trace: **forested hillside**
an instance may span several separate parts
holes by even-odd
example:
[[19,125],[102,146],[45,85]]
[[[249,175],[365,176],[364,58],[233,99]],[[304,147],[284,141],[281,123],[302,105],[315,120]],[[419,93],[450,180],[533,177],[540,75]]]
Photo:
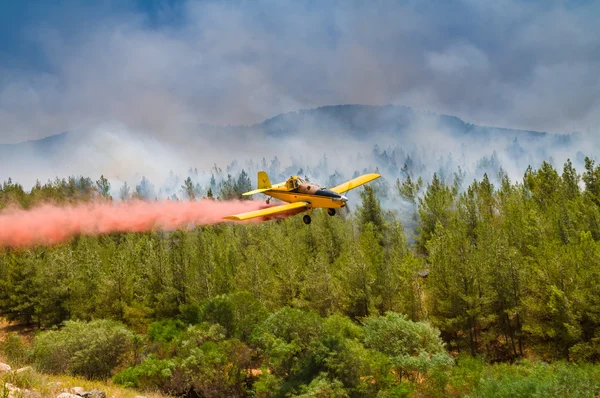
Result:
[[[407,174],[398,179],[390,194],[410,203],[412,226],[405,230],[396,212],[382,208],[375,188],[366,185],[353,212],[331,217],[317,210],[309,227],[299,217],[273,222],[242,224],[226,223],[183,230],[76,237],[66,244],[26,249],[0,248],[0,314],[8,320],[34,325],[45,330],[37,336],[30,351],[15,339],[3,344],[6,352],[47,372],[65,372],[93,378],[112,378],[117,383],[176,394],[192,393],[198,396],[376,396],[380,397],[452,395],[511,396],[510,388],[528,388],[541,396],[591,396],[600,390],[600,368],[588,364],[600,360],[600,167],[587,157],[580,175],[569,160],[560,171],[547,162],[526,170],[522,180],[512,182],[505,173],[467,183],[459,170],[449,184],[435,175],[429,184]],[[72,179],[40,184],[28,192],[14,182],[5,182],[0,191],[0,210],[15,204],[29,208],[47,200],[63,203],[107,199],[106,180]],[[235,197],[246,188],[221,184],[212,197]],[[484,367],[483,363],[526,361],[519,365]],[[537,359],[554,364],[541,366]]]

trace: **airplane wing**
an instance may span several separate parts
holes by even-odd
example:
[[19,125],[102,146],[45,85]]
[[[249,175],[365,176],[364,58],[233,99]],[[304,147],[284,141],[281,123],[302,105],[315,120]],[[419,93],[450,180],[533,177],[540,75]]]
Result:
[[278,213],[296,209],[307,208],[309,203],[303,202],[295,202],[293,203],[276,206],[254,211],[224,217],[224,219],[233,220],[245,220],[257,217],[266,216]]
[[330,189],[332,191],[337,193],[342,194],[350,190],[358,187],[364,184],[376,179],[380,177],[380,175],[375,173],[366,174],[353,179],[343,183],[335,187]]

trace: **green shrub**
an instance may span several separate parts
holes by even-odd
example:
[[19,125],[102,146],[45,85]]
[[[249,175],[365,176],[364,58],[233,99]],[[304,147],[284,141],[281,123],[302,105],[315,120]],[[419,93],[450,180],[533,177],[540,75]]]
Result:
[[318,314],[288,307],[284,308],[270,315],[262,324],[259,333],[274,336],[286,342],[297,342],[303,347],[309,345],[311,340],[319,336],[322,330],[322,320]]
[[[447,381],[448,387],[455,395],[462,396],[478,387],[482,378],[487,365],[483,359],[479,357],[475,358],[469,355],[463,354],[456,359],[457,366],[453,367]],[[437,385],[431,387],[437,387],[442,390],[443,386]]]
[[406,377],[411,380],[428,373],[434,369],[443,369],[452,365],[453,361],[446,351],[438,330],[427,323],[410,321],[405,315],[389,312],[384,316],[373,316],[364,321],[365,346],[378,351],[389,356],[396,372],[401,377]]
[[173,380],[174,387],[188,386],[201,396],[240,396],[244,389],[244,383],[246,376],[246,370],[251,364],[251,350],[242,342],[237,339],[225,339],[225,329],[219,325],[202,325],[189,327],[180,337],[177,342],[178,360],[180,365]]
[[541,362],[535,363],[525,361],[517,365],[501,364],[490,366],[485,369],[479,384],[469,396],[474,397],[489,397],[493,398],[516,397],[589,397],[596,396],[600,390],[600,367],[596,365],[581,365],[562,362],[551,364]]
[[177,320],[173,319],[167,319],[165,320],[159,321],[151,323],[148,331],[148,335],[151,341],[158,342],[169,342],[179,336],[184,329],[185,331],[185,326],[182,321]]
[[383,390],[379,391],[376,397],[379,398],[405,398],[410,396],[414,391],[414,385],[410,383],[401,383],[397,385],[388,389]]
[[265,320],[268,314],[262,303],[248,292],[237,292],[235,293],[218,296],[207,301],[204,305],[199,317],[201,321],[218,324],[224,327],[228,337],[234,337],[247,342],[256,327]]
[[200,322],[200,318],[202,310],[201,306],[197,304],[183,304],[179,306],[180,318],[184,323],[188,325],[192,324],[196,324]]
[[286,307],[268,317],[257,332],[256,339],[266,358],[265,364],[271,372],[270,376],[263,373],[255,385],[257,394],[283,396],[298,394],[305,396],[336,396],[343,391],[343,396],[376,396],[379,391],[392,388],[395,383],[390,358],[386,355],[373,349],[366,348],[363,344],[364,335],[361,327],[352,322],[349,318],[339,315],[333,315],[324,319],[317,314]]
[[445,353],[445,349],[439,331],[427,323],[421,322],[414,322],[408,319],[406,315],[389,312],[382,316],[374,316],[367,318],[364,322],[365,340],[365,344],[393,357],[401,355],[414,355],[423,352],[434,354]]
[[215,297],[207,301],[202,310],[200,317],[202,321],[221,325],[225,330],[228,336],[233,335],[235,321],[234,318],[233,309],[230,300],[225,295]]
[[170,342],[172,349],[167,353],[162,353],[168,358],[161,358],[157,355],[151,355],[140,364],[129,368],[113,377],[113,381],[121,385],[149,390],[159,389],[166,393],[179,395],[194,391],[202,396],[240,396],[244,389],[244,383],[246,376],[245,369],[250,366],[251,351],[245,344],[236,339],[225,340],[225,329],[219,325],[211,325],[205,324],[189,326]]
[[128,368],[122,372],[117,374],[113,377],[113,381],[118,384],[125,386],[125,387],[149,389],[162,388],[169,383],[169,381],[173,375],[173,371],[177,363],[173,360],[160,360],[152,355],[147,358],[139,365]]
[[318,314],[288,307],[285,307],[269,316],[256,331],[256,341],[266,354],[268,358],[268,365],[274,375],[298,379],[297,381],[302,384],[314,369],[312,355],[310,349],[311,342],[321,335],[323,324]]
[[588,342],[583,342],[573,345],[569,350],[569,355],[574,361],[581,362],[596,362],[600,361],[600,339],[596,338]]
[[300,394],[297,395],[298,398],[318,398],[325,397],[348,398],[349,396],[342,383],[337,380],[331,380],[326,373],[322,373],[312,380],[308,386],[302,386],[300,390]]
[[34,343],[33,355],[36,367],[42,372],[55,373],[66,373],[83,376],[92,379],[105,379],[110,377],[113,369],[119,364],[120,360],[133,351],[134,334],[121,323],[109,320],[96,320],[91,322],[67,321],[61,330],[44,332],[37,336]]
[[262,372],[258,378],[253,384],[252,387],[257,397],[261,398],[263,397],[268,398],[276,396],[281,389],[284,382],[283,378],[271,374],[267,371],[267,367],[263,366]]

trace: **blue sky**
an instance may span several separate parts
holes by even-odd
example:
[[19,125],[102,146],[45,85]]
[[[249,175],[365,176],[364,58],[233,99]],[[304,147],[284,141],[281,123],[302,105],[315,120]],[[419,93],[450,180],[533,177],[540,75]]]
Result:
[[71,1],[3,1],[0,6],[0,143],[24,141],[63,131],[92,130],[106,123],[116,123],[155,136],[165,136],[174,131],[197,131],[201,123],[228,124],[252,124],[286,111],[339,103],[397,104],[456,115],[474,123],[557,132],[582,131],[597,134],[600,127],[600,2],[588,1],[349,1]]
[[157,29],[170,24],[176,25],[181,22],[181,6],[182,2],[158,0],[124,0],[120,1],[108,0],[94,2],[86,1],[26,0],[20,1],[6,1],[2,3],[0,17],[0,62],[13,66],[43,72],[48,68],[35,35],[40,26],[59,31],[64,36],[77,35],[89,25],[95,25],[114,18],[142,17],[146,26]]

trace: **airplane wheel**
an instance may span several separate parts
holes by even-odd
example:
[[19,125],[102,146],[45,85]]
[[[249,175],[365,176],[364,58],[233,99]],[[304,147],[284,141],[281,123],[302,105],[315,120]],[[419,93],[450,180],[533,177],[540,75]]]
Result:
[[308,215],[304,215],[303,218],[304,223],[307,224],[307,225],[311,223],[311,217]]
[[332,208],[331,208],[327,210],[328,215],[333,216],[336,214],[336,210]]

